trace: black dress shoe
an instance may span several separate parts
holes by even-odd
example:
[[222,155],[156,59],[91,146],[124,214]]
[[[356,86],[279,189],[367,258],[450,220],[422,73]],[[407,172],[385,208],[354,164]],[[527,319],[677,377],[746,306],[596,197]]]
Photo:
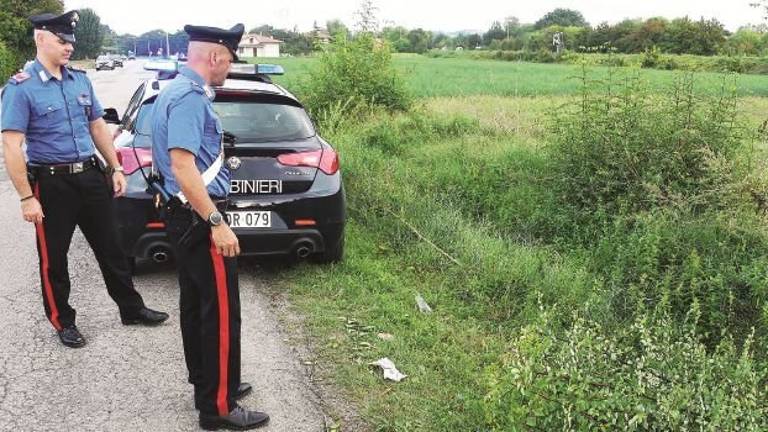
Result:
[[237,405],[228,415],[224,416],[207,415],[201,412],[199,418],[199,424],[202,429],[207,430],[218,430],[222,429],[229,430],[248,430],[257,428],[266,425],[269,421],[269,417],[266,413],[255,411],[249,411]]
[[142,307],[140,310],[128,316],[122,316],[121,319],[123,325],[136,325],[155,326],[160,324],[167,320],[170,317],[167,313],[155,311],[146,307]]
[[57,333],[63,345],[72,348],[79,348],[83,347],[86,343],[86,341],[75,325],[71,325],[64,328]]
[[240,400],[242,399],[251,393],[252,393],[253,389],[252,385],[249,383],[245,382],[241,382],[234,396],[235,401],[236,400]]

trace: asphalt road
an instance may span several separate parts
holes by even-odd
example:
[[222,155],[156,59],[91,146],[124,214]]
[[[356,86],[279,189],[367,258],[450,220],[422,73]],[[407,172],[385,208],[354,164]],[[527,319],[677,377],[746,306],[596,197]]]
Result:
[[[70,301],[78,312],[78,326],[88,340],[88,346],[76,350],[63,347],[44,315],[38,271],[33,227],[22,220],[17,196],[2,167],[0,171],[0,363],[0,431],[198,431],[191,386],[187,384],[179,326],[177,281],[173,268],[146,268],[134,279],[148,306],[169,312],[171,319],[159,328],[124,327],[120,323],[117,308],[108,296],[94,257],[81,234],[76,232],[69,255],[69,266],[73,287]],[[243,406],[267,411],[273,419],[265,431],[323,431],[325,422],[323,414],[297,348],[287,342],[296,336],[284,330],[280,314],[275,311],[267,287],[253,264],[241,266],[240,284],[242,308],[242,379],[254,384],[255,392],[241,402]],[[121,114],[141,80],[150,75],[141,68],[141,60],[126,63],[126,68],[113,71],[88,71],[103,107],[116,107]]]

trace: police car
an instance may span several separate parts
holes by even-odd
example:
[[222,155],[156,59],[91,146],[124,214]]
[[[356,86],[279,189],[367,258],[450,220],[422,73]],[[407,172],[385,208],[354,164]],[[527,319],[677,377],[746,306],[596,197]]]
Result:
[[[270,75],[283,74],[281,66],[236,64],[223,86],[215,88],[214,108],[219,116],[224,130],[225,163],[231,171],[231,192],[226,215],[228,222],[238,236],[243,255],[284,255],[326,263],[341,261],[344,251],[345,198],[338,156],[333,147],[318,135],[313,124],[299,100],[285,89],[271,81]],[[145,69],[157,71],[157,76],[142,83],[134,94],[121,119],[114,109],[107,109],[106,121],[119,125],[114,142],[118,156],[125,170],[128,186],[126,195],[116,200],[118,223],[123,247],[129,256],[163,262],[171,258],[171,250],[158,209],[160,197],[150,188],[152,159],[151,118],[153,104],[160,91],[176,74],[178,61],[157,61],[145,63]]]

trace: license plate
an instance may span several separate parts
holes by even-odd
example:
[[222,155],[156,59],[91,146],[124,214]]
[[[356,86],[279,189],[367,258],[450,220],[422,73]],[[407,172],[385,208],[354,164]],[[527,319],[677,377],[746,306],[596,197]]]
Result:
[[227,212],[226,214],[228,225],[233,228],[270,228],[272,225],[272,212],[266,211],[235,211],[233,212]]

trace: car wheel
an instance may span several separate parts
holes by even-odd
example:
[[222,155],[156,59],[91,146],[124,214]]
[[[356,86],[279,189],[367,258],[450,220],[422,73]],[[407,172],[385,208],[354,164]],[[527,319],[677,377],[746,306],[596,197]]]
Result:
[[345,239],[343,231],[341,235],[335,242],[326,245],[325,251],[312,257],[312,261],[318,264],[325,264],[338,263],[343,260]]

